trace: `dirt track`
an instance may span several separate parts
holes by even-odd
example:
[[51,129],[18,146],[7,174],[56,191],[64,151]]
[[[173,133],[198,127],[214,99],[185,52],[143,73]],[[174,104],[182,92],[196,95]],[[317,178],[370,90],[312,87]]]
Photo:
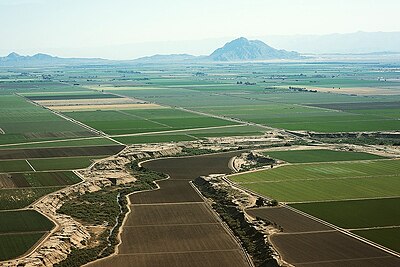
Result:
[[90,266],[199,266],[237,267],[249,266],[244,254],[235,240],[226,230],[197,193],[190,185],[189,181],[199,176],[214,173],[229,173],[228,160],[239,152],[214,155],[154,160],[142,164],[147,168],[168,173],[171,178],[166,181],[159,182],[160,188],[159,190],[134,194],[130,196],[131,210],[123,227],[121,236],[122,242],[119,247],[117,255],[90,264]]

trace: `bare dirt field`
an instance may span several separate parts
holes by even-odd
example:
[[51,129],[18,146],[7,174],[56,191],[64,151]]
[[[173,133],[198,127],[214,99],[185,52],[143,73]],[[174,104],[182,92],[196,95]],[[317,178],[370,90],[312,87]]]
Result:
[[[379,261],[381,266],[399,266],[400,259],[376,248],[346,235],[336,231],[334,232],[295,233],[287,234],[279,234],[271,236],[271,240],[281,254],[284,260],[296,266],[326,266],[322,264],[327,264],[333,266],[376,266],[376,261]],[[375,264],[372,263],[374,259]]]
[[115,154],[121,151],[125,146],[116,145],[114,146],[100,146],[78,147],[69,147],[65,148],[61,147],[57,148],[46,148],[24,149],[4,149],[0,150],[0,160],[13,159],[43,158],[64,157],[84,156],[111,155]]
[[217,221],[215,217],[209,215],[212,215],[208,207],[203,203],[183,203],[185,204],[153,205],[131,205],[132,216],[129,217],[124,226],[163,225],[207,223],[216,223]]
[[200,196],[188,182],[202,174],[230,172],[228,164],[231,157],[239,154],[239,152],[214,155],[193,157],[161,159],[147,162],[142,165],[149,169],[166,172],[170,175],[170,179],[158,182],[160,189],[153,191],[135,193],[130,196],[130,212],[122,229],[121,240],[117,255],[93,263],[89,266],[173,266],[216,266],[220,267],[243,266],[249,266],[244,253],[234,239],[222,225]]
[[166,173],[171,175],[171,180],[192,180],[202,175],[214,174],[223,173],[231,173],[232,171],[228,166],[229,159],[241,153],[236,151],[222,154],[210,155],[206,155],[193,157],[177,158],[172,158],[162,159],[154,161],[149,161],[142,164],[144,167],[161,172]]
[[132,204],[143,204],[166,203],[189,202],[202,202],[202,199],[195,191],[191,186],[188,181],[177,181],[167,180],[158,182],[160,189],[155,191],[139,193],[140,194],[134,194],[129,197]]
[[155,226],[132,226],[124,227],[122,238],[125,242],[120,245],[120,254],[151,253],[168,253],[175,252],[198,251],[207,251],[230,250],[239,248],[235,242],[225,231],[219,223],[214,223],[210,224],[173,225]]
[[262,207],[264,208],[247,209],[246,212],[253,217],[259,217],[268,221],[272,222],[276,224],[282,228],[282,232],[286,233],[299,232],[322,231],[328,231],[333,229],[323,224],[299,214],[284,207]]

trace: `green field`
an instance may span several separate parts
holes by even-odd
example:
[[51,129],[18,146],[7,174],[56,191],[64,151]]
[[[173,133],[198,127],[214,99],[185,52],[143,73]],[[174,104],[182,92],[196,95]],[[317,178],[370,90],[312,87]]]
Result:
[[157,132],[184,129],[199,128],[232,125],[235,123],[227,121],[195,114],[174,109],[146,109],[144,110],[119,110],[97,111],[81,111],[69,112],[63,113],[66,115],[82,122],[94,128],[102,131],[111,135],[128,134],[150,132]]
[[15,258],[25,253],[42,238],[45,233],[37,232],[39,233],[29,233],[7,234],[0,234],[0,260],[7,260]]
[[71,185],[80,182],[81,180],[79,177],[72,172],[34,172],[30,173],[26,173],[20,174],[24,177],[31,187],[62,186],[67,185]]
[[38,159],[29,159],[29,161],[36,171],[59,170],[69,170],[80,169],[85,168],[89,166],[93,163],[93,159],[100,158],[102,157],[69,157],[67,158],[60,158]]
[[71,147],[92,146],[115,145],[116,143],[106,138],[90,138],[92,139],[73,140],[53,141],[49,141],[29,143],[20,143],[12,145],[0,145],[0,149],[4,149],[13,148],[17,149],[20,148],[41,148],[64,147]]
[[400,232],[400,228],[399,226],[395,228],[393,228],[373,229],[367,230],[361,230],[353,231],[353,233],[368,239],[372,241],[382,245],[395,251],[400,252],[400,238],[399,240]]
[[6,95],[0,97],[0,127],[5,134],[0,134],[0,144],[6,144],[24,142],[43,140],[62,139],[83,136],[91,136],[92,134],[83,128],[75,124],[65,120],[49,111],[28,102],[21,97],[13,95]]
[[379,161],[343,162],[333,163],[323,163],[303,164],[287,165],[272,169],[236,175],[230,177],[231,180],[257,193],[285,202],[302,202],[315,201],[338,200],[365,198],[386,197],[395,197],[399,196],[400,181],[399,176],[400,160],[381,160]]
[[28,206],[41,197],[58,190],[62,189],[64,187],[59,186],[55,187],[31,188],[7,189],[1,189],[0,194],[0,210],[20,209]]
[[260,194],[267,196],[282,202],[299,202],[322,201],[335,200],[358,199],[368,198],[391,197],[396,197],[400,196],[399,193],[400,181],[399,176],[384,176],[377,178],[373,177],[363,178],[331,179],[309,180],[298,180],[275,182],[266,182],[242,184],[242,186]]
[[280,159],[292,163],[298,163],[321,162],[346,161],[362,160],[383,159],[383,157],[376,155],[366,153],[358,152],[338,151],[322,149],[315,150],[298,150],[276,151],[267,151],[262,154],[267,155],[276,159]]
[[0,172],[17,172],[28,171],[32,171],[32,169],[25,160],[0,160]]
[[0,211],[0,235],[7,233],[28,232],[38,232],[42,231],[43,232],[51,230],[55,226],[52,222],[43,215],[33,210],[23,210],[19,211]]
[[349,229],[397,225],[400,221],[400,213],[398,209],[400,205],[400,198],[386,198],[382,199],[370,199],[366,200],[344,201],[324,202],[297,204],[292,204],[291,206],[297,209],[329,222],[343,228]]
[[380,160],[378,161],[341,162],[333,163],[324,163],[298,164],[286,165],[267,170],[248,173],[231,176],[230,179],[235,182],[243,184],[256,182],[265,183],[277,183],[289,181],[316,181],[337,179],[338,180],[344,180],[347,178],[359,179],[357,178],[374,178],[379,179],[386,176],[396,176],[400,175],[398,171],[400,167],[400,160]]

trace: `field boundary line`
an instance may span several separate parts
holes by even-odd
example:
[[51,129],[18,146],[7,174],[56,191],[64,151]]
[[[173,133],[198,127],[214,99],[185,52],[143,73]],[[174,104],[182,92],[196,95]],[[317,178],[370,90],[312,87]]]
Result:
[[51,231],[26,231],[24,232],[10,232],[0,233],[0,236],[5,235],[21,235],[28,234],[43,233],[43,234]]
[[[194,201],[192,202],[174,202],[168,203],[170,202],[151,203],[145,203],[131,204],[129,205],[133,207],[140,206],[158,206],[175,205],[182,205],[199,204],[204,204],[204,202]],[[190,181],[188,180],[187,180],[188,182]],[[185,181],[184,179],[183,181]]]
[[174,128],[166,124],[155,121],[152,120],[144,117],[133,114],[128,113],[121,110],[116,110],[116,112],[132,117],[133,117],[144,120],[151,122],[155,124],[156,124],[169,128]]
[[391,229],[400,228],[400,225],[394,225],[390,226],[378,226],[372,227],[356,228],[352,229],[350,228],[346,228],[347,231],[361,231],[374,230],[387,229]]
[[330,200],[320,200],[312,201],[294,202],[284,202],[287,204],[296,204],[321,203],[330,202],[353,201],[372,200],[389,199],[393,199],[400,198],[400,194],[399,196],[387,196],[377,197],[359,198],[346,199],[342,199],[334,200],[336,199]]
[[152,135],[158,135],[166,133],[184,132],[197,131],[213,129],[227,128],[238,127],[242,127],[247,125],[243,125],[237,124],[235,125],[231,125],[215,126],[196,128],[188,128],[184,129],[168,130],[164,131],[146,132],[138,133],[126,134],[122,134],[110,135],[110,137],[126,137],[133,136]]
[[[64,139],[50,140],[42,141],[26,142],[16,143],[6,144],[2,144],[0,145],[0,149],[4,149],[2,147],[6,147],[5,149],[18,149],[11,146],[20,146],[25,145],[38,144],[53,143],[60,142],[77,141],[95,139],[99,139],[106,138],[103,136],[94,136],[92,137],[86,137],[78,138]],[[98,145],[87,145],[90,146],[100,146]],[[40,147],[43,148],[53,148],[51,147]],[[25,148],[20,148],[23,149],[29,149],[29,147]],[[104,145],[102,146],[106,146],[108,145]],[[33,149],[36,147],[32,147]],[[112,144],[109,145],[112,146]],[[77,146],[75,147],[80,147],[78,146]]]
[[275,235],[297,235],[306,234],[321,233],[325,233],[338,232],[337,230],[333,229],[329,230],[319,230],[313,231],[297,232],[283,232],[275,233]]
[[35,173],[36,171],[36,170],[28,160],[29,159],[25,159],[25,161],[30,167]]
[[352,176],[325,178],[317,178],[297,179],[285,180],[265,181],[245,182],[238,182],[238,184],[244,184],[242,185],[251,184],[255,184],[274,183],[290,182],[305,181],[312,181],[331,180],[338,180],[357,179],[365,179],[377,177],[385,178],[386,177],[395,177],[400,176],[400,174],[390,174],[386,175],[379,175],[359,176]]
[[333,260],[320,261],[308,262],[297,262],[293,264],[296,264],[307,265],[311,264],[326,263],[340,262],[355,261],[363,260],[374,259],[378,259],[391,258],[391,256],[378,256],[374,257],[370,257],[352,258],[347,259]]
[[193,223],[184,223],[178,224],[180,223],[168,224],[162,224],[144,225],[129,225],[123,227],[127,228],[136,228],[155,227],[165,227],[188,226],[207,225],[220,225],[220,222],[216,221],[217,222],[211,222]]
[[137,255],[148,255],[167,254],[178,254],[197,253],[202,253],[221,252],[232,252],[236,251],[240,252],[241,251],[240,248],[236,248],[238,249],[224,249],[206,250],[197,250],[179,251],[170,251],[152,252],[143,252],[129,253],[117,254],[122,256]]

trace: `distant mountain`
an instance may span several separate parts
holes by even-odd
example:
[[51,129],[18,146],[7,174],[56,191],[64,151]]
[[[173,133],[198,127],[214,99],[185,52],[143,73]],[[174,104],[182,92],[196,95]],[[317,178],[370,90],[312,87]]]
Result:
[[12,66],[16,65],[19,66],[24,65],[22,66],[29,65],[27,66],[34,65],[52,65],[73,64],[77,64],[104,63],[108,62],[108,60],[97,58],[63,58],[52,56],[47,54],[39,53],[32,56],[26,56],[20,55],[14,52],[13,52],[8,55],[4,57],[0,57],[0,65]]
[[339,33],[323,35],[293,35],[287,36],[281,35],[275,35],[260,37],[258,38],[274,46],[290,50],[294,49],[302,53],[329,54],[335,53],[348,54],[355,54],[379,52],[387,51],[394,52],[400,52],[400,32],[366,32],[358,31],[360,32],[337,34]]
[[164,62],[175,62],[192,61],[198,59],[199,57],[187,54],[170,54],[164,55],[156,54],[156,55],[144,57],[139,58],[134,60],[136,62],[145,63]]
[[245,61],[258,60],[281,59],[296,59],[300,58],[300,54],[296,52],[289,51],[283,50],[278,50],[269,46],[263,42],[258,40],[249,40],[243,37],[241,37],[225,44],[223,47],[219,48],[212,53],[208,58],[214,61]]

